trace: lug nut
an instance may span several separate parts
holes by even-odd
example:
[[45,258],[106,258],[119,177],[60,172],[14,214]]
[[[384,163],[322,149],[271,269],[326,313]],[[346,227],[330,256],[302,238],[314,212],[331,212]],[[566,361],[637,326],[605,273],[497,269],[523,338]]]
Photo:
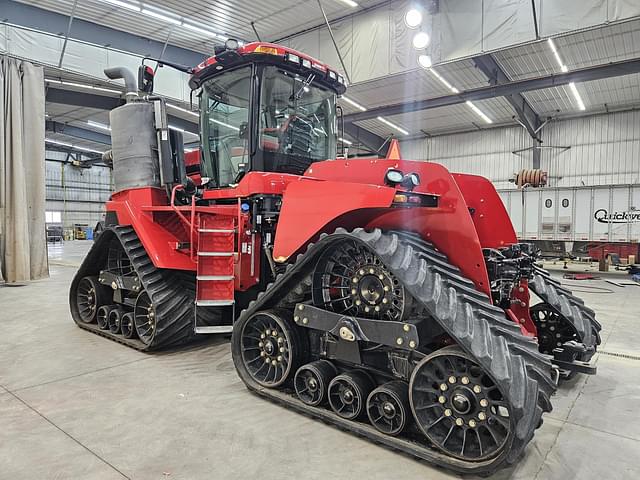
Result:
[[265,357],[266,355],[267,354],[263,351],[261,351],[260,354],[261,357]]
[[284,339],[283,337],[279,337],[277,341],[278,344],[281,345],[284,343]]
[[281,352],[279,353],[284,353],[285,351],[285,347],[280,347],[279,351]]
[[270,363],[270,359],[269,358],[265,358],[265,364],[269,364]]
[[271,336],[275,336],[273,337],[277,336],[278,332],[274,329],[275,330],[272,330],[271,334],[273,335]]
[[446,401],[446,397],[442,396],[438,396],[440,397],[438,399],[439,403],[444,404]]
[[461,418],[457,418],[455,421],[456,425],[459,426],[463,426],[464,424],[464,420]]
[[405,324],[403,325],[403,329],[405,332],[409,332],[410,330],[410,326],[407,324]]
[[448,389],[447,385],[444,383],[440,385],[440,390],[445,391]]
[[445,409],[444,414],[444,415],[448,417],[452,415],[452,411],[449,409]]
[[357,283],[358,281],[358,277],[354,277],[352,280],[353,283]]
[[263,333],[261,333],[260,337],[261,339],[265,339],[266,337],[267,336]]
[[384,291],[387,292],[390,290],[389,286],[386,286],[386,284],[383,288]]
[[374,274],[375,272],[376,271],[372,268],[370,268],[369,271],[370,274]]
[[307,323],[308,325],[308,317],[307,319],[306,317],[302,319],[302,323],[306,325]]
[[380,310],[380,307],[379,306],[375,306],[374,310],[377,312],[381,311]]
[[368,313],[370,310],[371,309],[367,306],[366,305],[364,311]]
[[296,315],[295,317],[294,315],[294,320],[297,324],[298,321],[299,323],[300,317]]
[[416,342],[413,340],[412,339],[409,343],[409,347],[412,348],[412,349],[416,347]]
[[258,345],[261,349],[264,345],[264,344],[263,342],[259,342]]
[[478,415],[479,420],[481,420],[481,421],[486,419],[486,414],[483,412],[479,412]]
[[473,391],[478,394],[481,392],[481,387],[478,385],[474,385],[473,387]]
[[353,295],[357,294],[357,290],[356,289],[352,289],[351,292]]
[[385,279],[384,278],[384,275],[381,274],[377,277],[381,280]]
[[362,268],[359,272],[360,275],[364,275],[365,274],[365,270],[363,269]]
[[356,300],[355,303],[357,306],[360,306],[362,302],[360,300]]
[[448,379],[449,383],[453,384],[456,383],[457,380],[455,376],[450,376]]
[[271,362],[273,366],[276,366],[277,365],[277,361],[276,360],[272,360],[272,362]]
[[388,299],[387,298],[383,298],[382,301],[383,304],[387,304],[388,303]]
[[488,400],[483,398],[483,399],[480,400],[480,405],[483,407],[487,407],[488,405]]
[[476,425],[476,421],[474,419],[470,419],[468,423],[471,428],[474,428]]
[[400,337],[399,336],[396,340],[397,345],[402,345],[403,343],[403,339]]
[[283,358],[280,354],[277,358],[277,361],[280,362],[281,362]]
[[465,385],[469,384],[470,381],[468,377],[467,376],[463,376],[461,379],[461,382]]
[[304,305],[300,304],[299,306],[298,304],[298,309],[300,310],[304,310]]

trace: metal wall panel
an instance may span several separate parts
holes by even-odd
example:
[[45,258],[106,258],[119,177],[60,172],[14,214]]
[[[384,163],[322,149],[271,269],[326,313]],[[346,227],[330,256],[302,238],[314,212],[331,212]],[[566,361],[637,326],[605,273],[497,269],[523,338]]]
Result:
[[[543,146],[569,146],[569,150],[553,149],[543,149],[541,153],[541,168],[549,172],[549,186],[562,187],[640,183],[640,111],[628,111],[550,122],[542,131]],[[438,136],[423,139],[402,142],[401,147],[404,158],[431,160],[442,164],[451,170],[482,175],[489,179],[499,188],[514,187],[508,181],[520,168],[532,168],[532,154],[530,150],[516,155],[512,151],[532,145],[532,141],[524,129],[518,126],[497,128],[482,131]]]
[[[104,211],[104,204],[108,199],[112,190],[111,181],[111,169],[104,167],[94,167],[87,169],[80,168],[57,161],[46,161],[46,211],[60,211],[62,215],[62,222],[65,227],[72,227],[75,223],[93,225],[103,218]],[[47,152],[47,158],[54,158],[58,152]]]

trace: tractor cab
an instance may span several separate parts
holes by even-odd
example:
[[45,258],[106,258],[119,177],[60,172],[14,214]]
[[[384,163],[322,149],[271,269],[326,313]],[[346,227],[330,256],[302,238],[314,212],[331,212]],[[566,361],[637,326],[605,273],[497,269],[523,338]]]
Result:
[[191,88],[198,91],[200,104],[201,158],[202,184],[207,188],[224,188],[237,184],[248,171],[302,174],[313,162],[336,158],[337,150],[337,125],[336,98],[346,90],[343,77],[318,61],[293,50],[277,45],[265,43],[252,43],[241,47],[234,41],[228,41],[226,46],[217,50],[215,55],[195,68],[190,81]]

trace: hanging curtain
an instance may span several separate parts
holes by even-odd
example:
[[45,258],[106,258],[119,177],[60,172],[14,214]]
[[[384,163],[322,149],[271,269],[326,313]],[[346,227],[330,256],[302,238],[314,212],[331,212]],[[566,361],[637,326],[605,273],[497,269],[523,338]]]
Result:
[[45,226],[45,150],[44,146],[45,124],[45,98],[43,69],[25,61],[2,56],[0,60],[0,279],[10,283],[34,280],[48,276],[48,265]]

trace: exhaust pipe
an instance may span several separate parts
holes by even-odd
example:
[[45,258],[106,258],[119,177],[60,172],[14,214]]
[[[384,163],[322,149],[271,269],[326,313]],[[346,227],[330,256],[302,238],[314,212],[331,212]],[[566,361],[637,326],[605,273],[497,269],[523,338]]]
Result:
[[138,97],[138,89],[137,80],[134,74],[128,68],[124,67],[113,67],[104,69],[104,74],[110,79],[124,79],[125,83],[126,91],[125,95],[127,103]]

